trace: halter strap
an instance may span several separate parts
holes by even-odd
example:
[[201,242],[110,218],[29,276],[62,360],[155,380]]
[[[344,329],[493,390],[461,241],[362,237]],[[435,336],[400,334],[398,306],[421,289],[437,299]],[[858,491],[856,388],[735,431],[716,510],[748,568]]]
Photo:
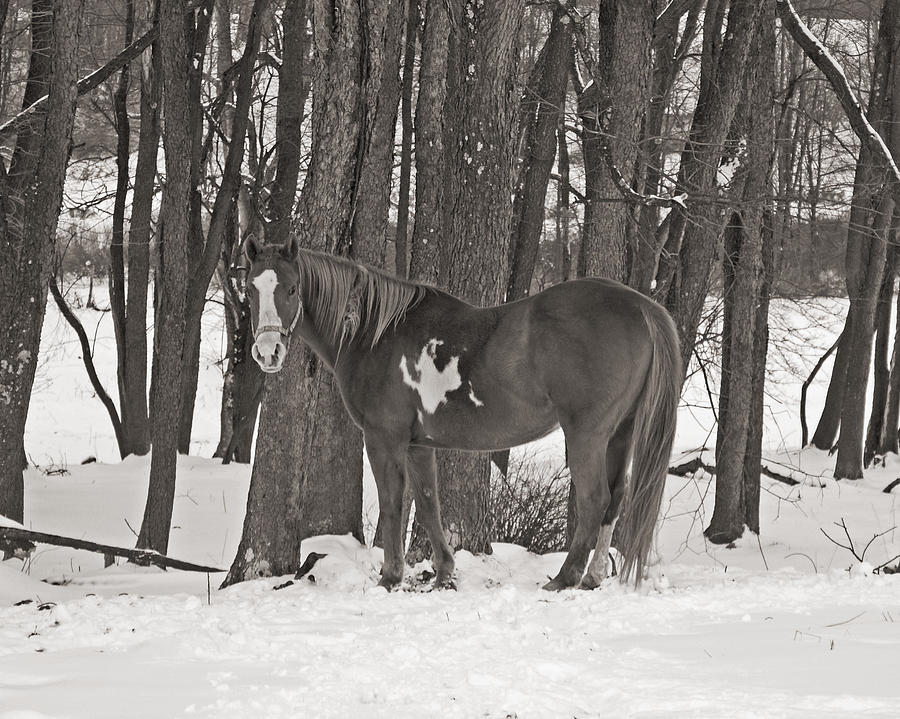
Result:
[[282,336],[289,337],[298,323],[303,314],[303,304],[302,301],[298,303],[298,307],[294,317],[290,325],[286,330],[283,326],[269,325],[265,325],[257,328],[254,334],[254,342],[263,332],[277,332]]

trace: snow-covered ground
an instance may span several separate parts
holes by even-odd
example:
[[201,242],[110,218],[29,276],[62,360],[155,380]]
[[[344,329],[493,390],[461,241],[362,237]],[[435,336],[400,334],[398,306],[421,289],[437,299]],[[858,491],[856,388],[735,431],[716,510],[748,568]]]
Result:
[[[218,591],[222,577],[119,565],[102,569],[102,556],[42,545],[29,560],[0,563],[0,719],[55,717],[669,717],[746,717],[899,716],[900,577],[870,571],[900,554],[898,491],[884,495],[882,488],[900,474],[900,461],[893,459],[854,484],[829,479],[832,459],[819,452],[796,452],[799,380],[839,330],[841,303],[831,301],[809,308],[783,307],[773,325],[772,371],[778,380],[768,391],[766,460],[802,482],[793,487],[763,477],[760,538],[748,535],[733,548],[712,547],[701,536],[714,506],[714,484],[707,475],[669,479],[658,545],[660,560],[640,591],[612,584],[598,591],[543,592],[538,587],[557,570],[563,555],[534,556],[513,545],[496,545],[490,557],[458,556],[458,592],[386,592],[376,587],[381,553],[345,537],[320,537],[304,543],[303,550],[327,553],[307,578],[275,591],[287,578],[260,580]],[[28,454],[43,468],[27,472],[25,525],[40,530],[130,546],[142,515],[149,469],[147,457],[118,462],[107,417],[87,385],[74,340],[52,307],[48,313],[41,367],[26,437]],[[195,426],[195,456],[180,459],[170,554],[227,569],[239,542],[250,469],[209,460],[218,432],[218,330],[209,317]],[[685,458],[711,441],[702,379],[698,375],[686,395],[676,449]],[[111,331],[105,316],[96,332],[101,377],[113,381]],[[822,534],[846,544],[843,521],[859,554],[875,534],[862,563]],[[545,439],[543,461],[560,461],[559,437]],[[827,374],[810,399],[810,422],[816,420]],[[80,315],[96,325],[98,314],[85,310]],[[99,464],[79,465],[86,456],[98,456]]]

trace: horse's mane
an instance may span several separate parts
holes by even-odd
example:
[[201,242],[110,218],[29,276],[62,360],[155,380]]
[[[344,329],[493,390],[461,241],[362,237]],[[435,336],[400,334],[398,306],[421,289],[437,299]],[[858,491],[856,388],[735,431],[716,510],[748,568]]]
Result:
[[391,325],[396,325],[410,309],[419,303],[433,287],[399,279],[380,270],[358,264],[347,259],[302,248],[297,257],[301,285],[308,300],[311,318],[318,331],[323,335],[342,345],[368,329],[372,329],[371,346],[375,345]]

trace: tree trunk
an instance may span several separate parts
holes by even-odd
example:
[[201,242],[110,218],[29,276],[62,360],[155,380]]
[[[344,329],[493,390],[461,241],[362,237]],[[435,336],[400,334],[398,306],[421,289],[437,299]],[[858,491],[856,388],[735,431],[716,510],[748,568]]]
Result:
[[48,290],[48,279],[72,134],[76,98],[77,58],[84,0],[32,0],[32,43],[27,83],[23,99],[24,107],[49,91],[48,102],[20,125],[8,174],[0,174],[0,514],[22,522],[24,507],[23,465],[25,425],[34,378]]
[[[402,1],[343,0],[336,9],[326,0],[314,0],[313,25],[316,70],[313,82],[312,157],[294,226],[303,246],[347,254],[370,260],[383,259],[389,197],[392,142],[399,92],[397,77],[402,18]],[[267,395],[263,404],[242,540],[225,585],[264,574],[279,574],[295,569],[300,560],[300,543],[304,537],[326,533],[347,534],[362,540],[362,436],[347,415],[332,376],[307,348],[293,345],[282,370],[267,379]]]
[[[886,242],[892,219],[894,203],[890,189],[891,181],[885,158],[870,149],[870,143],[863,143],[858,161],[848,228],[846,260],[846,281],[850,305],[848,315],[847,342],[853,353],[853,361],[848,363],[840,421],[841,426],[834,477],[841,479],[857,479],[863,476],[865,404],[871,362],[875,312],[886,259]],[[885,0],[880,20],[869,104],[867,114],[870,123],[885,139],[892,152],[900,152],[900,132],[894,119],[899,117],[900,83],[900,34],[896,25],[900,19],[900,0]]]
[[403,57],[401,103],[402,132],[401,141],[399,199],[395,244],[394,267],[396,275],[401,278],[408,278],[408,237],[411,169],[412,165],[413,125],[412,101],[419,17],[419,0],[406,0],[408,6],[407,11],[406,28]]
[[810,444],[817,449],[831,451],[834,447],[840,423],[841,411],[846,384],[847,368],[853,352],[850,343],[852,316],[848,313],[845,324],[839,339],[831,376],[822,412]]
[[565,7],[556,4],[553,14],[549,34],[537,61],[540,72],[535,84],[525,88],[521,114],[526,126],[519,128],[524,134],[523,154],[513,206],[509,283],[506,294],[506,301],[521,299],[529,294],[539,251],[539,244],[543,231],[547,188],[557,149],[557,127],[564,108],[572,37],[571,22]]
[[761,427],[751,428],[751,418],[761,421],[762,415],[757,410],[754,391],[761,392],[766,356],[757,345],[764,341],[765,331],[755,326],[757,321],[767,324],[767,317],[760,315],[764,238],[771,235],[770,219],[773,190],[770,181],[775,142],[774,108],[775,54],[775,21],[774,0],[767,0],[760,17],[746,71],[746,111],[736,122],[736,135],[746,139],[746,155],[734,183],[743,183],[741,204],[726,229],[723,268],[725,299],[725,317],[723,327],[723,358],[719,413],[719,436],[716,449],[716,491],[714,512],[705,534],[715,544],[731,543],[742,535],[746,516],[758,517],[759,459],[755,467],[747,462],[752,436],[761,435]]
[[[112,233],[110,247],[110,262],[109,283],[110,301],[117,352],[117,381],[121,416],[128,410],[126,376],[126,302],[124,244],[125,209],[130,182],[129,160],[130,150],[130,125],[127,103],[130,80],[130,64],[125,64],[120,71],[119,78],[113,97],[113,107],[117,140],[116,153],[117,183],[112,218]],[[126,0],[126,14],[124,26],[125,46],[132,44],[134,28],[134,0]],[[130,453],[131,438],[124,437],[121,449],[125,455]]]
[[566,281],[572,277],[572,253],[570,243],[570,228],[572,212],[570,206],[570,167],[568,145],[564,120],[565,104],[563,104],[563,112],[560,117],[557,129],[557,163],[559,174],[559,178],[557,182],[557,247],[555,255],[555,281],[560,282]]
[[[695,37],[703,0],[694,0],[687,11],[680,36],[681,14],[673,13],[664,21],[658,21],[654,30],[654,61],[649,102],[642,126],[641,139],[641,154],[638,161],[643,167],[642,192],[646,195],[659,195],[662,189],[663,167],[666,155],[666,139],[664,135],[664,124],[671,99],[672,89]],[[649,296],[655,275],[661,247],[659,241],[660,209],[659,205],[649,204],[639,208],[637,226],[631,235],[629,243],[631,255],[628,285]]]
[[[120,399],[124,435],[130,452],[144,456],[150,449],[150,432],[147,398],[147,305],[150,265],[150,240],[152,233],[152,218],[160,129],[160,78],[161,56],[156,41],[141,66],[140,126],[128,241],[128,264],[125,333],[125,396]],[[153,17],[158,16],[158,2]]]
[[883,455],[891,452],[896,453],[900,452],[900,407],[900,293],[897,298],[898,306],[895,312],[895,320],[894,339],[889,381],[889,388],[886,413],[878,448],[878,453]]
[[[886,423],[890,377],[890,371],[888,363],[888,347],[890,343],[891,318],[896,272],[896,247],[892,240],[887,247],[887,257],[876,307],[875,323],[874,376],[873,396],[864,449],[864,466],[868,467],[873,459],[880,451]],[[896,233],[892,230],[891,235],[893,239]]]
[[603,276],[622,281],[627,280],[626,224],[634,221],[635,208],[620,199],[620,194],[606,164],[602,145],[605,141],[612,162],[629,184],[633,183],[641,119],[649,102],[650,54],[657,3],[646,0],[616,0],[600,4],[598,15],[598,57],[592,72],[593,80],[578,97],[578,111],[584,128],[583,149],[585,168],[585,211],[579,267],[579,276]]
[[179,416],[185,330],[186,293],[188,281],[188,252],[191,144],[191,113],[189,105],[189,90],[191,61],[184,23],[185,0],[171,0],[160,4],[160,48],[162,71],[163,137],[166,173],[160,216],[159,266],[156,283],[156,312],[150,397],[150,416],[152,451],[148,496],[137,546],[167,553],[175,490],[178,433],[178,423],[172,419]]
[[[457,22],[451,24],[448,63],[447,97],[444,106],[444,148],[445,156],[444,241],[441,246],[439,284],[452,293],[480,306],[499,304],[503,299],[512,215],[513,172],[516,150],[518,105],[515,86],[518,34],[524,11],[523,3],[496,0],[482,4],[469,0],[454,6]],[[492,532],[490,521],[490,455],[477,453],[445,452],[438,455],[442,519],[452,548],[489,553]]]
[[659,266],[654,296],[663,301],[671,313],[679,331],[684,372],[688,371],[703,307],[709,288],[710,273],[715,259],[721,223],[718,204],[709,200],[717,195],[716,173],[728,131],[740,97],[745,64],[762,0],[736,0],[729,4],[727,28],[723,37],[720,30],[724,4],[722,0],[708,2],[704,23],[703,55],[701,61],[701,86],[689,136],[683,152],[676,185],[678,191],[687,194],[686,209],[676,205],[670,212],[668,238]]

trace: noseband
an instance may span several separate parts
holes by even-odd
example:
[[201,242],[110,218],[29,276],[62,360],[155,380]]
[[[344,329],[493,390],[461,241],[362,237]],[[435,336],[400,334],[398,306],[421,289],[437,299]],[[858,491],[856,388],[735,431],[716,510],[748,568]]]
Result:
[[295,327],[298,323],[304,313],[302,301],[299,301],[297,311],[289,327],[286,330],[283,326],[269,325],[265,325],[257,328],[253,334],[255,342],[261,334],[265,332],[277,332],[284,337],[289,338]]

